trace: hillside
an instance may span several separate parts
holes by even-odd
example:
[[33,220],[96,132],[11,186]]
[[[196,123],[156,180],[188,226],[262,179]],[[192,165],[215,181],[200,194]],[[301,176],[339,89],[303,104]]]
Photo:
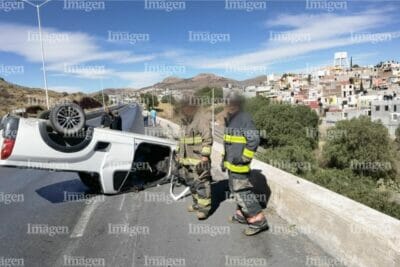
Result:
[[[44,108],[46,104],[45,99],[45,93],[43,89],[26,87],[13,84],[8,82],[2,78],[0,78],[0,116],[1,116],[16,109],[29,107],[30,106],[41,106]],[[85,95],[82,93],[76,93],[70,94],[66,93],[62,93],[49,90],[49,94],[50,104],[54,104],[63,100],[67,100],[78,99]]]
[[[135,89],[125,88],[107,88],[103,90],[105,94],[110,95],[118,95],[129,94],[135,91]],[[90,97],[91,96],[101,93],[101,91],[95,91],[97,92],[90,93]]]
[[194,90],[202,88],[207,86],[212,87],[223,87],[228,84],[232,84],[236,85],[239,84],[238,81],[208,73],[202,73],[198,75],[191,78],[184,79],[175,77],[169,77],[160,82],[153,85],[153,86],[143,88],[141,89],[147,89],[153,87],[165,89],[167,88],[171,89],[175,89],[180,90],[178,89]]
[[[159,82],[150,86],[144,87],[139,89],[127,88],[110,88],[104,89],[104,93],[110,95],[114,95],[129,94],[136,91],[140,91],[152,88],[168,89],[179,90],[195,90],[200,89],[204,87],[219,87],[221,88],[231,84],[235,86],[241,86],[258,85],[267,80],[267,76],[263,75],[241,81],[220,76],[210,73],[202,73],[190,78],[182,78],[174,76],[170,76]],[[100,91],[89,94],[94,95],[100,93]]]

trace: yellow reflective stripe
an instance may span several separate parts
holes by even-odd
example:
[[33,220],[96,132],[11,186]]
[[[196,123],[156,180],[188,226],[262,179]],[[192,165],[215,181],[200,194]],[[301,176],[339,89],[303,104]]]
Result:
[[250,150],[246,148],[245,148],[243,152],[243,155],[248,158],[252,159],[254,156],[255,152]]
[[245,137],[244,136],[240,136],[228,135],[225,134],[224,136],[224,140],[225,142],[234,143],[240,143],[245,144],[247,142]]
[[248,165],[236,165],[229,163],[231,162],[225,161],[224,162],[224,167],[229,170],[233,172],[240,173],[245,173],[250,172],[250,166]]
[[180,140],[181,143],[190,144],[188,145],[193,144],[198,144],[202,143],[202,137],[200,136],[197,136],[193,137],[185,137],[180,139]]
[[202,137],[200,136],[198,136],[194,138],[194,144],[197,144],[202,143]]
[[180,160],[179,158],[179,163],[185,165],[196,165],[200,163],[201,161],[201,160],[193,158],[181,158]]
[[211,153],[211,147],[207,146],[206,146],[202,148],[202,150],[201,154],[207,156],[209,156]]
[[210,206],[211,204],[211,199],[207,199],[199,198],[197,195],[197,202],[200,206],[205,207]]

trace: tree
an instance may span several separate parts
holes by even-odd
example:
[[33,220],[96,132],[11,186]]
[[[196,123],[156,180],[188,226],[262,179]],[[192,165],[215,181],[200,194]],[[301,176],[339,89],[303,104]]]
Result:
[[360,87],[360,91],[362,91],[363,93],[364,89],[363,83],[361,80]]
[[[205,87],[195,92],[195,97],[200,99],[203,104],[206,103],[212,104],[213,88],[211,87]],[[217,100],[223,98],[223,92],[222,88],[214,88],[214,98],[217,103],[219,102],[221,102]]]
[[354,173],[379,178],[384,178],[392,175],[395,171],[392,159],[393,154],[391,148],[389,135],[387,129],[383,126],[381,122],[373,122],[366,115],[361,117],[340,121],[331,129],[332,133],[328,139],[323,149],[323,156],[326,166],[330,168],[345,169],[351,169]]
[[[102,93],[98,93],[92,97],[94,98],[94,99],[100,103],[103,104],[103,95]],[[109,97],[108,95],[104,93],[104,101],[106,105],[109,101]]]
[[172,105],[176,104],[176,102],[175,98],[171,95],[164,95],[161,99],[161,103],[171,103]]
[[395,141],[399,148],[400,148],[400,125],[396,128],[395,133]]
[[271,148],[264,150],[258,158],[273,166],[294,174],[299,175],[307,173],[315,169],[316,167],[315,160],[312,151],[302,146],[294,145],[284,146],[275,148]]
[[263,131],[265,136],[265,139],[263,144],[265,148],[271,147],[272,148],[284,146],[301,146],[310,150],[316,147],[318,139],[317,134],[309,134],[312,133],[317,132],[319,122],[319,118],[316,112],[305,106],[284,104],[271,104],[262,106],[254,113],[254,118],[257,128]]
[[147,105],[148,108],[152,107],[156,107],[160,104],[159,103],[157,96],[150,93],[144,93],[140,94],[141,102]]
[[246,99],[245,104],[245,110],[254,116],[261,107],[265,106],[270,104],[270,100],[266,98],[261,96],[259,96],[255,97]]
[[86,97],[82,97],[78,102],[77,100],[77,104],[83,108],[84,109],[89,109],[103,107],[102,102],[99,102],[98,100],[91,97],[90,97],[84,96]]

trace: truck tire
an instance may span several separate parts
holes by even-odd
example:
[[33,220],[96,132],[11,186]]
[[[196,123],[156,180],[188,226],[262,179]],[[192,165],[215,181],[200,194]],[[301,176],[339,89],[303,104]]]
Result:
[[53,129],[60,134],[72,136],[72,135],[76,134],[83,129],[84,129],[86,121],[85,115],[83,109],[78,105],[74,103],[68,103],[64,104],[61,104],[54,107],[51,111],[49,117],[50,123]]
[[96,173],[79,172],[78,174],[80,178],[80,179],[85,186],[89,188],[91,192],[96,193],[100,193],[102,192],[102,188],[100,182],[100,176]]

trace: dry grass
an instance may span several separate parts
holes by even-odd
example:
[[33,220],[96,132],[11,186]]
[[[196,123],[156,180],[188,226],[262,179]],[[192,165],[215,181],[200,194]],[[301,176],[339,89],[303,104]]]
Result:
[[[13,111],[14,110],[31,106],[40,106],[45,108],[46,104],[45,97],[45,93],[43,89],[25,87],[9,83],[6,81],[0,78],[0,116]],[[84,94],[80,93],[70,94],[51,91],[49,91],[49,95],[50,105],[53,105],[62,101],[68,101],[79,98]]]

